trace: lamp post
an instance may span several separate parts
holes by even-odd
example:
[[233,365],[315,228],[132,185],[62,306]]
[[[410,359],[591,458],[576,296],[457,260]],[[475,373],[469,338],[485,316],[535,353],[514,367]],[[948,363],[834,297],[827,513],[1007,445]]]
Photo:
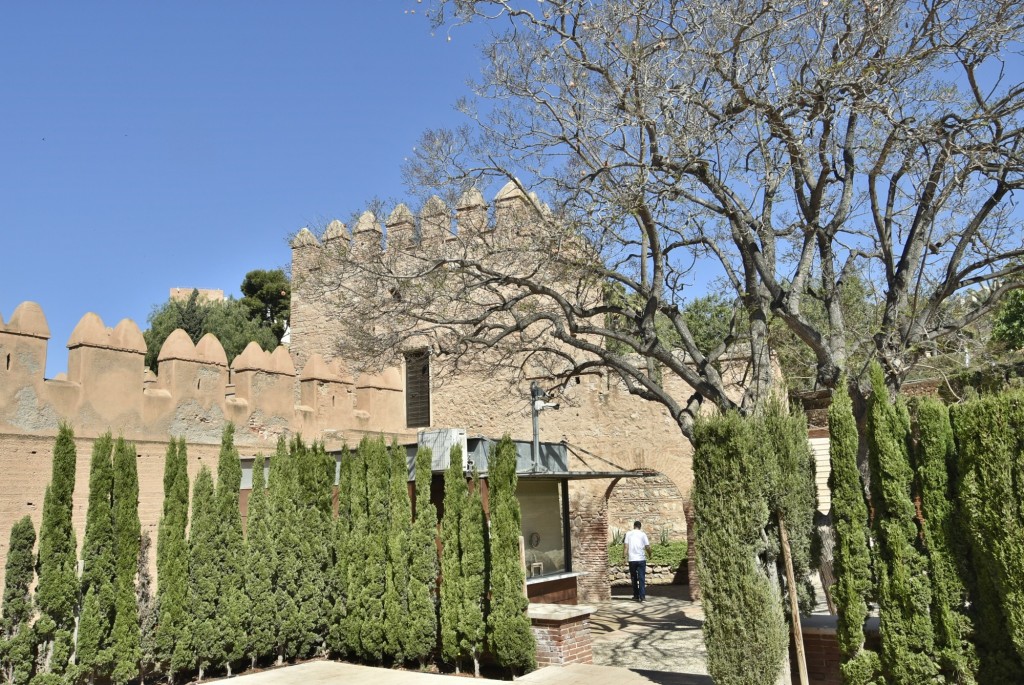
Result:
[[533,429],[532,458],[532,466],[531,471],[536,473],[538,469],[539,457],[539,413],[546,409],[552,409],[557,410],[560,404],[546,402],[549,397],[547,393],[542,390],[538,383],[535,381],[530,385],[531,395],[531,409]]

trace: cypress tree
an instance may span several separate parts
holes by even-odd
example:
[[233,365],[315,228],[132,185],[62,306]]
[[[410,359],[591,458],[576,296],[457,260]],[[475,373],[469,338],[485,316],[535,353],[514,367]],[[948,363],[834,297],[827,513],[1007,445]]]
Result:
[[881,368],[876,362],[871,369],[872,395],[869,401],[868,418],[869,461],[872,473],[871,490],[874,513],[873,526],[877,552],[875,569],[878,575],[878,593],[882,644],[881,659],[886,674],[897,684],[915,685],[929,680],[938,674],[934,657],[934,641],[930,616],[931,591],[926,558],[919,549],[915,507],[911,495],[913,476],[908,455],[909,416],[903,403],[893,404],[890,400]]
[[253,465],[252,488],[248,505],[247,539],[246,544],[248,555],[245,585],[250,608],[247,631],[248,635],[248,653],[252,667],[256,667],[259,661],[275,653],[276,615],[274,599],[274,571],[276,564],[276,550],[274,544],[274,523],[270,517],[270,504],[264,476],[265,461],[262,455],[257,455]]
[[520,558],[521,515],[517,497],[516,450],[511,438],[506,434],[489,455],[489,487],[491,514],[490,543],[490,585],[491,597],[488,627],[489,644],[499,664],[515,672],[529,671],[536,667],[535,643],[529,618],[526,612],[528,600],[524,592],[525,575]]
[[335,562],[331,573],[332,603],[328,643],[330,650],[336,654],[342,654],[349,651],[350,641],[348,637],[348,607],[349,537],[352,521],[351,500],[354,457],[344,444],[341,451],[342,456],[339,467],[338,502],[338,514],[334,528],[334,554]]
[[957,483],[958,503],[974,569],[969,589],[975,628],[975,642],[979,660],[978,681],[984,683],[1018,683],[1024,670],[1024,551],[1024,522],[1020,513],[1019,484],[1024,481],[1020,458],[1020,443],[1024,425],[1020,418],[1020,408],[1024,399],[1018,391],[979,399],[950,409],[957,454]]
[[109,625],[109,618],[102,616],[96,587],[90,587],[86,593],[80,613],[76,652],[78,677],[74,680],[85,682],[90,684],[95,682],[98,670],[98,665],[103,658],[103,625]]
[[198,680],[202,680],[207,670],[223,663],[223,650],[221,646],[217,612],[219,585],[219,557],[216,548],[218,542],[217,507],[212,475],[207,467],[203,466],[197,476],[193,489],[191,521],[189,535],[189,577],[187,605],[190,619],[183,633],[189,640],[193,667],[198,670]]
[[159,608],[159,617],[154,638],[158,667],[172,684],[177,673],[192,664],[187,630],[189,614],[187,607],[189,568],[189,553],[186,532],[188,520],[189,484],[187,469],[187,447],[183,437],[170,440],[165,457],[163,508],[158,530],[157,551],[157,604]]
[[385,591],[387,536],[387,508],[389,489],[389,467],[386,446],[382,438],[364,439],[359,448],[365,448],[366,472],[366,522],[358,539],[363,547],[363,560],[358,569],[359,584],[356,600],[361,619],[360,638],[361,655],[368,660],[381,661],[385,642],[384,630],[385,624],[383,598]]
[[156,650],[155,631],[159,619],[157,606],[153,591],[153,581],[149,561],[152,542],[150,535],[147,531],[140,537],[140,549],[137,567],[137,575],[138,579],[136,597],[140,628],[140,646],[141,650],[140,669],[140,683],[144,683],[148,675],[154,672],[159,664]]
[[[785,523],[790,546],[790,554],[797,586],[796,590],[800,608],[809,614],[815,605],[814,589],[811,579],[814,564],[811,549],[814,532],[814,514],[817,504],[814,461],[807,438],[806,415],[800,410],[788,414],[777,396],[772,396],[754,420],[755,444],[765,465],[765,473],[770,476],[767,486],[768,507],[771,514],[769,526],[773,548],[782,548],[778,522],[780,516]],[[786,574],[781,555],[776,555],[780,577],[785,578]],[[783,607],[788,610],[788,602]]]
[[61,424],[54,446],[51,484],[46,489],[40,530],[37,569],[39,578],[34,600],[39,614],[35,629],[39,643],[38,658],[38,673],[63,675],[69,665],[62,652],[67,651],[62,642],[69,642],[74,623],[78,592],[76,536],[72,523],[73,496],[75,485],[76,451],[73,432],[69,425]]
[[34,576],[33,548],[36,540],[35,531],[30,517],[26,515],[11,527],[5,573],[2,616],[0,614],[0,669],[4,682],[20,685],[26,685],[31,677],[33,668],[33,633],[31,627],[33,612],[30,589]]
[[332,551],[331,528],[331,501],[334,478],[334,461],[319,442],[307,447],[297,437],[292,444],[292,457],[297,467],[299,519],[301,525],[299,555],[298,631],[295,652],[297,656],[306,657],[318,652],[322,647],[327,629],[327,618],[330,605],[328,583]]
[[468,495],[468,490],[463,470],[463,461],[461,447],[457,445],[451,448],[449,466],[444,475],[444,489],[443,512],[441,524],[441,545],[440,629],[441,633],[442,657],[447,661],[453,662],[458,673],[462,654],[462,637],[459,631],[459,616],[462,609],[462,587],[464,580],[462,569],[462,555],[459,536],[462,517]]
[[955,459],[953,439],[948,410],[942,402],[931,398],[920,398],[914,405],[916,443],[915,466],[920,491],[924,541],[927,549],[929,572],[932,588],[932,602],[930,611],[943,678],[959,683],[976,683],[977,659],[971,639],[973,627],[964,610],[963,600],[966,592],[956,561],[958,549],[963,559],[963,546],[957,533],[953,494],[950,485],[949,473]]
[[281,436],[271,464],[270,481],[270,492],[272,519],[276,528],[275,542],[276,572],[275,603],[277,610],[277,632],[276,647],[278,663],[295,656],[295,647],[301,637],[301,622],[299,616],[299,581],[301,561],[298,552],[301,540],[301,523],[297,500],[296,466],[289,454],[287,444]]
[[135,445],[118,437],[114,448],[112,509],[115,550],[115,615],[111,638],[113,670],[111,676],[115,684],[125,683],[138,677],[141,654],[141,636],[135,583],[140,549],[141,527],[138,512],[138,496],[139,492]]
[[483,509],[479,475],[474,471],[472,492],[468,495],[465,507],[460,518],[459,539],[462,552],[461,571],[463,580],[461,597],[462,603],[459,615],[459,632],[462,640],[461,651],[473,660],[475,677],[480,677],[479,660],[483,651],[486,633],[485,608],[487,580],[486,555],[487,524]]
[[829,479],[835,537],[833,566],[836,582],[832,589],[832,597],[838,612],[837,639],[842,657],[840,670],[845,685],[868,685],[877,681],[881,666],[878,654],[865,648],[864,623],[868,613],[867,601],[873,591],[869,550],[868,512],[857,462],[858,434],[844,375],[834,392],[829,410],[830,454],[831,473]]
[[415,481],[415,516],[410,539],[409,619],[405,650],[407,658],[418,661],[424,668],[435,648],[437,641],[437,620],[436,605],[438,562],[436,542],[437,512],[430,498],[432,471],[432,454],[429,448],[420,447],[416,456]]
[[217,518],[216,552],[219,556],[217,610],[219,637],[223,654],[223,662],[230,678],[233,665],[243,658],[246,646],[245,622],[248,611],[248,604],[244,586],[245,564],[245,552],[239,503],[239,491],[242,474],[239,455],[234,443],[234,426],[229,422],[223,429],[218,461],[216,494]]
[[341,631],[345,638],[347,653],[358,657],[363,655],[361,639],[365,617],[361,597],[364,570],[367,562],[366,547],[366,538],[370,524],[367,515],[367,463],[369,439],[365,437],[351,455],[349,490],[350,498],[348,508],[350,523],[346,548],[345,579],[346,612]]
[[408,469],[406,450],[393,441],[389,451],[390,465],[390,487],[389,502],[390,514],[387,546],[388,558],[384,608],[386,621],[385,638],[385,651],[399,661],[403,661],[406,626],[408,621],[409,549],[409,529],[412,523],[411,505],[408,488]]
[[[112,506],[113,488],[113,471],[112,456],[114,444],[111,434],[107,433],[93,443],[90,471],[88,511],[82,554],[83,569],[80,594],[88,600],[91,593],[94,606],[87,607],[83,604],[79,630],[79,645],[76,651],[79,675],[91,683],[95,678],[109,675],[111,666],[110,642],[114,615],[115,581],[115,547]],[[83,638],[87,644],[83,647]]]
[[697,546],[697,565],[706,617],[703,628],[708,655],[708,669],[715,682],[724,685],[767,685],[775,682],[780,672],[788,640],[780,597],[771,584],[759,556],[765,552],[762,536],[769,517],[765,477],[762,460],[754,444],[752,424],[733,412],[725,415],[699,421],[694,429],[694,506]]

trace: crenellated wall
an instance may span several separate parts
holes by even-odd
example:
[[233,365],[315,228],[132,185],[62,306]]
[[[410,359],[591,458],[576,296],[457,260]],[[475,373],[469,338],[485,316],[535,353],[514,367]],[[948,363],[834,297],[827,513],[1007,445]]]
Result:
[[[576,569],[588,572],[580,581],[580,593],[586,600],[609,597],[607,578],[607,549],[610,495],[622,488],[615,498],[614,521],[642,518],[673,531],[673,537],[685,537],[687,526],[684,508],[692,483],[692,449],[666,408],[631,395],[616,376],[593,374],[575,379],[560,395],[561,410],[544,412],[540,419],[540,440],[568,443],[572,471],[644,471],[660,479],[655,487],[620,479],[574,480],[570,486],[570,513]],[[359,340],[339,344],[346,331],[347,302],[358,297],[359,287],[376,287],[377,283],[352,283],[332,267],[332,255],[338,249],[349,257],[372,254],[385,257],[392,249],[396,260],[443,250],[459,250],[472,255],[475,244],[485,244],[510,258],[518,241],[545,240],[529,217],[548,210],[535,196],[526,196],[517,184],[510,182],[495,195],[489,208],[480,192],[473,189],[462,196],[453,213],[439,197],[429,198],[417,214],[404,204],[397,205],[382,225],[372,213],[364,211],[350,231],[341,221],[332,221],[319,237],[304,228],[292,240],[291,354],[299,365],[316,354],[336,362],[341,349],[358,346]],[[472,435],[499,436],[507,432],[517,439],[530,440],[532,435],[528,382],[513,388],[485,364],[469,363],[456,369],[444,367],[445,359],[431,357],[431,426],[464,428]],[[722,375],[728,387],[738,398],[744,378],[744,366],[725,361]],[[674,377],[665,379],[666,387],[676,398],[686,399],[695,391]],[[367,408],[369,412],[404,417],[404,406]],[[403,367],[388,370],[402,386]],[[643,501],[634,495],[645,492]]]
[[139,455],[140,515],[144,529],[155,532],[162,503],[163,459],[169,437],[184,436],[189,444],[189,472],[194,477],[203,463],[214,469],[222,430],[226,420],[236,423],[236,441],[243,455],[274,450],[278,436],[300,434],[307,440],[323,439],[329,449],[356,442],[365,434],[383,434],[414,442],[415,432],[404,429],[404,395],[397,370],[356,383],[336,362],[328,363],[318,354],[310,354],[300,372],[284,346],[268,354],[253,342],[229,365],[220,341],[207,334],[195,346],[183,330],[172,332],[160,350],[156,375],[145,367],[146,344],[137,324],[127,319],[110,328],[94,313],[84,315],[68,339],[68,372],[48,380],[44,375],[50,333],[43,310],[34,302],[24,302],[15,309],[7,323],[0,314],[0,587],[6,562],[9,530],[15,521],[29,513],[38,528],[46,485],[50,480],[53,440],[60,422],[68,422],[75,430],[78,458],[74,519],[80,542],[84,529],[90,454],[93,440],[108,431],[134,442]]

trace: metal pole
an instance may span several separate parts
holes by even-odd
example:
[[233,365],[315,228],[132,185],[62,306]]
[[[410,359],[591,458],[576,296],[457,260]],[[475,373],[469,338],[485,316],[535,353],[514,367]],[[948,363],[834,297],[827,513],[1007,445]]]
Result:
[[538,405],[542,400],[543,392],[535,380],[531,385],[531,407],[533,432],[532,453],[532,473],[537,471],[539,456],[539,410]]

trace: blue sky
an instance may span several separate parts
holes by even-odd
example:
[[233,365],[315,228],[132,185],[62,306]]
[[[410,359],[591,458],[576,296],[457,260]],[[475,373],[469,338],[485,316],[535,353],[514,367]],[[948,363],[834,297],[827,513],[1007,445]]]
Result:
[[337,0],[330,2],[177,2],[3,3],[0,7],[0,312],[6,322],[19,302],[31,300],[41,304],[51,329],[47,377],[66,370],[66,343],[81,315],[93,310],[111,327],[127,316],[143,327],[153,305],[165,301],[170,287],[221,288],[234,295],[247,270],[287,266],[289,235],[301,227],[349,217],[374,197],[402,197],[401,164],[424,129],[458,122],[452,105],[479,71],[478,35],[467,29],[435,37],[416,0]]

